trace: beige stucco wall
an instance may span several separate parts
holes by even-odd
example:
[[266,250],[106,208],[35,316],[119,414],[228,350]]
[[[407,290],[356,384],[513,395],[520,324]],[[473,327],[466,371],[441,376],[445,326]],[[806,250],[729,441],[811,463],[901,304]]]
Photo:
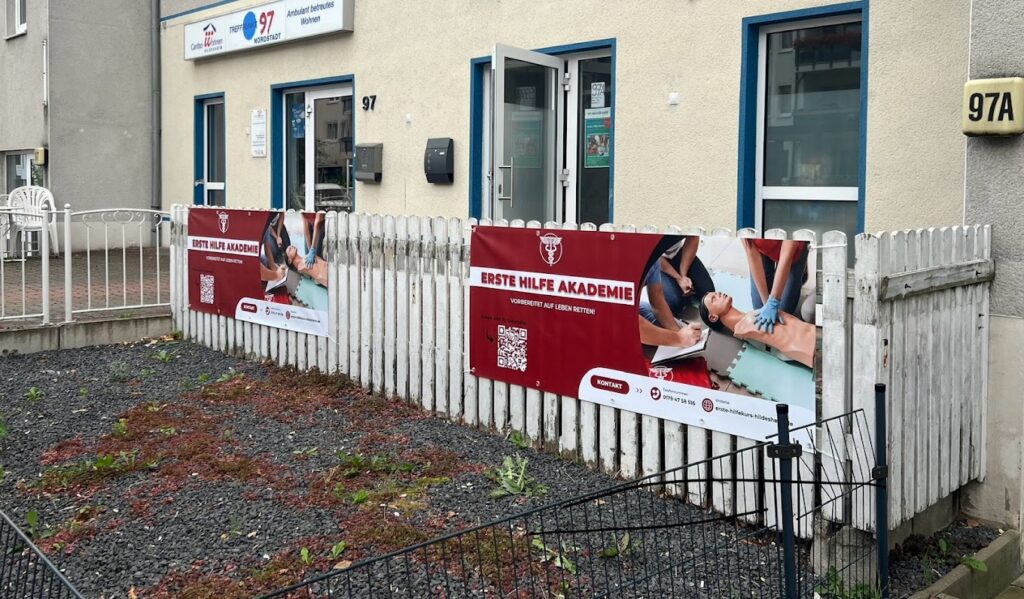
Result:
[[892,0],[871,2],[869,21],[869,61],[866,206],[866,229],[870,231],[957,224],[963,221],[965,139],[960,130],[962,88],[968,77],[970,4],[967,0]]
[[[164,204],[191,203],[193,174],[193,95],[225,91],[227,110],[227,179],[229,205],[267,207],[270,200],[270,158],[251,158],[246,130],[252,108],[270,108],[270,84],[348,74],[355,75],[356,96],[377,95],[375,111],[356,110],[356,143],[384,142],[384,173],[381,185],[357,183],[357,209],[362,212],[463,215],[468,212],[470,58],[487,55],[495,42],[533,49],[607,38],[616,38],[615,222],[735,227],[736,216],[738,123],[742,18],[749,16],[830,4],[822,1],[790,0],[731,2],[652,0],[604,4],[581,0],[428,1],[356,0],[354,32],[194,62],[183,61],[183,24],[262,3],[257,0],[243,0],[165,22],[163,37],[163,84]],[[869,148],[867,223],[869,229],[958,223],[962,209],[963,141],[957,130],[959,98],[966,70],[969,0],[943,0],[941,9],[932,0],[872,3],[870,19]],[[456,162],[454,186],[428,185],[422,173],[423,148],[428,137],[454,137]],[[668,92],[681,94],[680,106],[667,106]]]

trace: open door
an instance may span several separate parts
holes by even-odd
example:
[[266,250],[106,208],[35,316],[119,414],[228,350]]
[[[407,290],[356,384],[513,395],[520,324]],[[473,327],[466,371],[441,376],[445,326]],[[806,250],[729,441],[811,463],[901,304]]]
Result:
[[492,57],[492,104],[493,108],[492,133],[492,214],[494,219],[552,221],[562,221],[563,185],[561,174],[563,166],[564,62],[559,58],[531,51],[496,44]]

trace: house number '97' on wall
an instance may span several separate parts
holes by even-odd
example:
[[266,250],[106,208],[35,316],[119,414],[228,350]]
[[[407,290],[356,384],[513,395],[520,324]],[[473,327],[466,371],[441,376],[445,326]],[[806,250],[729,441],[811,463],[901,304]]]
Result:
[[368,96],[362,96],[362,107],[364,111],[371,110],[371,112],[374,108],[376,99],[376,95],[372,95]]

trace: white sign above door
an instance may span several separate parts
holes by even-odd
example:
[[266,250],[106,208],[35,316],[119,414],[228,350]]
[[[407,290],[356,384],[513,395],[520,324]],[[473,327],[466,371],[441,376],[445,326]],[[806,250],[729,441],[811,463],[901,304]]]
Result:
[[353,0],[282,0],[184,25],[184,59],[192,60],[336,32],[353,30]]

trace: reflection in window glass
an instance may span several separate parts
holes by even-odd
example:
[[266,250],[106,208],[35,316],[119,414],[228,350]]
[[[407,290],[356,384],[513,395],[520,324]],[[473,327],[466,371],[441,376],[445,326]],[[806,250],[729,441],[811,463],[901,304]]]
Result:
[[854,187],[858,185],[859,160],[861,23],[855,22],[767,34],[763,185],[770,186]]
[[610,56],[579,61],[580,98],[578,132],[578,150],[579,162],[576,169],[577,177],[578,210],[577,221],[581,223],[590,222],[598,225],[610,221],[611,188],[610,177],[612,142],[611,136],[613,115],[611,109],[612,85]]
[[305,138],[306,118],[305,93],[299,92],[285,94],[284,103],[286,129],[285,136],[285,194],[286,208],[305,210]]
[[212,103],[207,106],[207,182],[225,182],[225,143],[225,138],[224,103]]
[[854,238],[857,233],[857,202],[845,201],[787,200],[765,200],[763,217],[764,229],[779,228],[790,232],[802,229],[814,230],[819,241],[825,232],[835,230],[844,232],[847,236],[848,259],[852,265],[853,258]]

